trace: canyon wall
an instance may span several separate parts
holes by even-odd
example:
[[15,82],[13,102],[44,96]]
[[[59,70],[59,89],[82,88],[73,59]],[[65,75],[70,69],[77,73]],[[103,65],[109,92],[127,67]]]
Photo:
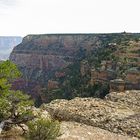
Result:
[[[16,46],[13,50],[10,56],[10,60],[17,64],[19,68],[22,71],[23,75],[23,79],[27,82],[21,86],[25,88],[24,89],[34,88],[36,87],[31,85],[39,85],[43,86],[43,87],[48,85],[48,80],[53,79],[53,77],[59,77],[61,74],[60,70],[65,68],[69,65],[75,63],[73,62],[77,61],[83,57],[84,57],[85,53],[90,53],[90,51],[95,49],[96,48],[100,47],[101,42],[100,41],[98,36],[93,34],[56,34],[52,35],[29,35],[23,38],[23,39],[22,43]],[[53,75],[58,75],[56,76]]]
[[[23,38],[22,42],[14,48],[10,56],[10,60],[17,64],[19,68],[23,74],[22,79],[17,80],[13,85],[15,89],[17,84],[20,88],[29,93],[37,98],[37,99],[45,101],[50,98],[50,100],[55,99],[52,97],[59,98],[66,98],[70,99],[77,96],[82,96],[84,97],[93,96],[104,97],[108,91],[108,87],[114,87],[114,89],[119,89],[118,84],[114,83],[113,82],[113,86],[109,86],[111,80],[119,79],[123,79],[126,88],[131,89],[140,89],[139,84],[140,80],[140,76],[136,75],[133,71],[137,71],[138,74],[140,70],[139,48],[140,44],[140,34],[120,33],[116,34],[56,34],[34,35],[29,35]],[[102,95],[100,96],[100,92],[101,87],[96,85],[100,82],[103,86]],[[137,80],[134,79],[137,77]],[[97,92],[93,91],[97,90]]]

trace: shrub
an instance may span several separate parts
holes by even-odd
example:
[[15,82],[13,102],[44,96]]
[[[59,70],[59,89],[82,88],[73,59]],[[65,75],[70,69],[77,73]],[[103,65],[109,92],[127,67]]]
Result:
[[60,125],[58,121],[43,119],[37,119],[39,120],[32,121],[28,123],[29,131],[27,135],[27,139],[30,140],[55,140],[57,136],[58,137],[60,134]]
[[11,89],[11,85],[12,81],[13,81],[21,75],[16,65],[9,61],[5,61],[1,63],[0,64],[0,134],[4,132],[4,131],[8,131],[14,126],[21,126],[19,125],[25,123],[28,121],[33,119],[34,117],[32,113],[31,109],[33,105],[33,101],[30,100],[30,96],[27,95],[22,93],[21,91],[15,91]]

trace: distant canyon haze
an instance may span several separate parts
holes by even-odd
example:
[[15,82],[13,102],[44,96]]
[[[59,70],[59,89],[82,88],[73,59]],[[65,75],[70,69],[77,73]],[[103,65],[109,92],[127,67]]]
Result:
[[22,39],[22,37],[18,36],[0,36],[0,60],[4,60],[8,59],[11,52],[14,47],[20,43],[21,43]]

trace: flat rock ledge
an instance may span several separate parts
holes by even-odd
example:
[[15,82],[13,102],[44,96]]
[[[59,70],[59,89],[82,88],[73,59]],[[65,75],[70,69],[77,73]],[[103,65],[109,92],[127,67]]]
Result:
[[140,91],[125,91],[127,92],[116,93],[114,92],[107,95],[105,99],[91,98],[76,98],[68,101],[68,100],[61,99],[59,100],[55,100],[48,104],[43,106],[50,113],[52,117],[61,121],[72,121],[77,122],[91,126],[96,127],[115,133],[122,135],[126,135],[127,136],[140,138]]
[[127,136],[125,136],[118,134],[113,133],[106,130],[105,130],[95,127],[90,126],[83,124],[75,122],[64,122],[64,120],[61,124],[61,133],[62,135],[56,140],[138,140],[138,138],[134,138]]

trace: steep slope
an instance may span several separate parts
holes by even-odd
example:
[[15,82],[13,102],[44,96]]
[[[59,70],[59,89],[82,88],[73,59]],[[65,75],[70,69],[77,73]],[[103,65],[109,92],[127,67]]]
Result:
[[[84,57],[85,53],[85,51],[90,51],[100,46],[100,42],[99,37],[93,34],[77,34],[73,35],[69,34],[64,35],[55,34],[57,35],[29,35],[24,38],[23,39],[22,43],[15,47],[12,52],[10,56],[10,60],[11,60],[18,65],[23,74],[24,82],[20,81],[16,82],[22,84],[21,88],[22,87],[26,86],[24,89],[28,92],[32,93],[37,90],[35,89],[40,89],[39,86],[43,87],[47,87],[48,85],[48,80],[53,78],[55,75],[57,71],[58,73],[58,77],[62,74],[58,72],[62,69]],[[50,81],[51,86],[54,83]],[[46,98],[42,97],[44,101],[44,99]]]
[[9,56],[13,48],[20,43],[21,43],[22,39],[22,37],[14,36],[0,36],[0,59],[7,59]]
[[[20,67],[21,67],[23,71],[26,69],[27,73],[26,72],[27,79],[38,80],[44,84],[51,75],[49,75],[49,72],[54,72],[55,70],[63,68],[67,66],[81,56],[77,56],[79,50],[82,51],[85,49],[91,50],[92,49],[99,46],[98,38],[94,35],[28,35],[30,36],[26,36],[23,40],[22,43],[15,47],[12,53],[11,54],[10,59],[14,62]],[[34,73],[34,79],[31,78],[33,78],[32,74]],[[45,72],[46,76],[44,74]],[[83,54],[78,54],[81,55]]]
[[[139,89],[139,82],[140,76],[138,75],[139,71],[139,54],[137,54],[140,44],[140,34],[120,33],[116,34],[59,34],[37,35],[29,35],[24,38],[21,44],[17,45],[13,50],[10,56],[10,60],[17,64],[23,74],[23,79],[20,79],[13,84],[14,89],[15,88],[19,87],[31,94],[40,101],[47,102],[57,98],[65,98],[70,99],[77,96],[87,97],[90,96],[99,97],[103,98],[109,91],[109,81],[118,78],[122,78],[128,82],[127,88],[131,89],[135,88]],[[136,67],[137,73],[129,73],[127,77],[126,71],[134,69],[133,67]],[[133,83],[129,80],[133,79]],[[94,84],[98,82],[98,86]],[[134,77],[137,77],[136,82]],[[93,69],[95,71],[92,73]],[[40,98],[37,97],[40,96]]]

